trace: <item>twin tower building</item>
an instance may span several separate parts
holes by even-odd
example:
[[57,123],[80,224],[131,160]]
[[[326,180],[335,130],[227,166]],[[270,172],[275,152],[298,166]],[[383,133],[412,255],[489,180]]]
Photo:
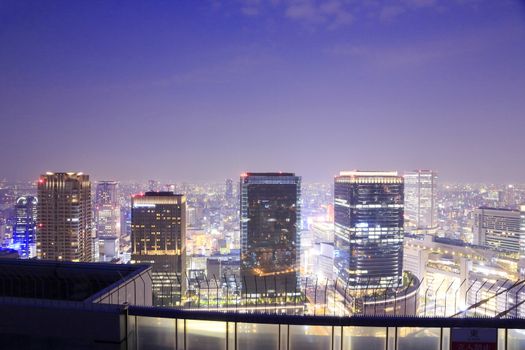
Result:
[[[402,285],[402,274],[404,223],[404,186],[403,177],[394,172],[350,171],[335,177],[334,188],[334,271],[338,281],[338,285],[353,290],[397,288]],[[301,191],[301,178],[292,173],[248,173],[241,176],[240,194],[241,206],[241,272],[244,292],[252,297],[261,296],[261,291],[283,295],[293,295],[299,292],[300,271]]]
[[[354,290],[398,287],[402,284],[404,193],[403,177],[394,172],[378,172],[348,171],[334,178],[334,270],[338,283]],[[240,276],[243,294],[248,298],[300,295],[301,178],[293,173],[244,173],[240,179],[240,241],[241,247]],[[178,305],[184,292],[185,277],[186,201],[185,196],[167,192],[148,192],[132,197],[132,262],[153,264],[152,279],[156,305]],[[79,261],[92,261],[91,187],[88,176],[80,173],[49,173],[40,177],[38,185],[38,219],[37,250],[41,259]]]

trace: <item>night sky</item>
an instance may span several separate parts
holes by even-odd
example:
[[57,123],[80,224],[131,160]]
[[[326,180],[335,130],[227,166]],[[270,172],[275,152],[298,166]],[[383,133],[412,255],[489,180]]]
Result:
[[339,169],[406,170],[429,168],[437,170],[444,181],[525,182],[525,5],[523,1],[492,0],[304,1],[46,1],[0,0],[0,178],[15,180],[35,179],[44,171],[83,171],[96,179],[184,181],[217,181],[238,177],[242,171],[294,171],[306,181],[330,182]]

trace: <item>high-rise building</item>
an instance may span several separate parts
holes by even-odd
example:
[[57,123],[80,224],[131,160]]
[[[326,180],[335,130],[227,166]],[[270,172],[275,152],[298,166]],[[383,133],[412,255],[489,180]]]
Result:
[[95,220],[97,237],[101,238],[108,237],[118,237],[120,233],[120,207],[118,199],[118,183],[114,181],[103,181],[97,183],[95,203]]
[[437,216],[437,207],[436,203],[437,189],[437,173],[430,170],[416,170],[414,171],[405,173],[404,178],[404,184],[405,224],[405,229],[415,233],[432,233],[438,227]]
[[118,193],[118,182],[114,181],[97,181],[95,201],[96,205],[107,205],[118,206],[119,202]]
[[233,180],[231,179],[227,179],[225,182],[225,196],[227,200],[229,200],[233,199]]
[[520,246],[521,229],[520,224],[520,211],[508,209],[481,207],[474,210],[473,244],[482,246],[506,253],[517,255],[519,254]]
[[243,285],[243,293],[249,297],[255,297],[263,295],[294,295],[300,290],[298,284],[300,260],[300,250],[301,178],[292,173],[249,173],[241,175],[240,179],[241,263],[241,281]]
[[91,203],[91,184],[88,175],[73,172],[65,173],[52,173],[48,172],[40,177],[38,181],[38,196],[37,252],[39,257],[43,259],[87,262],[93,260],[92,247],[93,235]]
[[135,195],[132,199],[131,228],[132,262],[152,264],[152,277],[154,305],[161,306],[171,306],[180,304],[181,297],[184,292],[184,286],[181,282],[185,270],[186,238],[186,199],[184,195],[180,195],[169,192],[147,192],[143,195]]
[[335,231],[334,272],[340,284],[354,290],[395,287],[402,285],[403,239],[404,232],[403,201],[403,178],[395,172],[361,171],[342,171],[339,176],[335,176],[334,193]]
[[96,233],[98,241],[100,255],[96,258],[102,261],[110,261],[118,257],[119,253],[120,219],[120,208],[118,196],[118,183],[114,181],[102,181],[97,183],[95,201],[95,223]]
[[15,223],[13,227],[13,248],[17,250],[21,258],[32,258],[36,256],[36,235],[37,213],[37,205],[38,201],[36,197],[30,196],[22,196],[17,199],[15,207]]

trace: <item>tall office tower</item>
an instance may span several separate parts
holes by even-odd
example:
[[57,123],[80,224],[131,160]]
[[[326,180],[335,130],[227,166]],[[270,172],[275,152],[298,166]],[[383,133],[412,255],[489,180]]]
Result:
[[98,249],[100,255],[96,257],[102,261],[110,261],[118,257],[119,253],[120,219],[120,207],[118,197],[118,183],[114,181],[102,181],[97,183],[95,201],[95,221],[96,233],[99,245]]
[[519,253],[521,232],[520,234],[520,211],[518,210],[482,207],[474,210],[473,244],[484,246],[499,251],[517,256]]
[[186,199],[184,195],[180,195],[169,192],[147,192],[143,195],[136,195],[132,198],[131,231],[132,254],[131,259],[133,263],[145,263],[152,264],[152,277],[154,304],[158,306],[167,306],[180,305],[181,297],[184,292],[184,285],[180,282],[185,272],[186,236]]
[[339,284],[354,290],[380,288],[397,287],[402,284],[402,276],[404,221],[403,213],[404,187],[403,178],[395,172],[363,171],[342,171],[339,176],[335,176],[334,193],[335,238],[334,261],[334,272],[339,280]]
[[92,235],[91,184],[88,176],[81,173],[52,173],[48,172],[38,180],[38,203],[37,207],[38,219],[37,252],[40,258],[48,260],[60,260],[85,262],[92,261]]
[[17,250],[21,258],[32,258],[36,256],[36,234],[37,212],[37,205],[38,201],[36,197],[30,196],[22,196],[17,199],[15,207],[15,223],[13,229],[13,248]]
[[118,206],[119,202],[118,193],[118,182],[114,181],[97,181],[95,203],[98,205],[107,205]]
[[241,175],[240,181],[241,271],[242,292],[248,297],[271,296],[295,295],[300,287],[298,283],[300,260],[300,214],[301,178],[292,173],[249,173]]
[[405,188],[404,192],[405,216],[405,229],[415,233],[432,233],[436,230],[438,225],[437,218],[437,206],[436,202],[437,190],[437,173],[430,170],[418,170],[411,172],[407,172],[404,176],[404,180]]
[[118,183],[114,181],[103,181],[97,183],[96,189],[95,208],[95,220],[97,237],[101,238],[108,237],[118,237],[120,228],[120,207],[118,199]]

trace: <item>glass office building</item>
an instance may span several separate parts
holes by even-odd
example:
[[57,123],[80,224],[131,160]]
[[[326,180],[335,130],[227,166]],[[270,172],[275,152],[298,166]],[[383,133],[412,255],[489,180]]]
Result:
[[120,207],[118,197],[118,183],[114,181],[101,181],[96,184],[95,207],[95,224],[97,237],[101,238],[110,237],[118,237],[120,234]]
[[349,290],[357,290],[383,288],[393,288],[402,286],[403,237],[404,232],[403,227],[403,178],[394,172],[354,171],[342,172],[335,178],[334,193],[335,234],[334,271],[341,285],[348,285]]
[[437,228],[438,224],[437,219],[437,205],[436,201],[437,191],[437,173],[431,170],[418,170],[404,173],[405,219],[406,217],[405,227],[410,229],[412,233],[430,233]]
[[120,208],[118,194],[118,183],[115,181],[99,181],[96,186],[96,190],[94,212],[96,236],[98,240],[99,254],[95,256],[97,261],[111,261],[119,257],[120,249]]
[[241,176],[240,180],[241,260],[241,280],[243,293],[250,297],[284,295],[300,295],[300,289],[298,284],[300,259],[300,214],[301,178],[292,173],[248,173]]
[[146,263],[152,265],[152,277],[153,303],[157,306],[172,306],[179,305],[185,287],[181,284],[182,275],[185,271],[186,237],[186,199],[184,195],[175,194],[171,192],[147,192],[143,195],[137,195],[132,198],[131,231],[132,254],[131,259],[132,263]]

